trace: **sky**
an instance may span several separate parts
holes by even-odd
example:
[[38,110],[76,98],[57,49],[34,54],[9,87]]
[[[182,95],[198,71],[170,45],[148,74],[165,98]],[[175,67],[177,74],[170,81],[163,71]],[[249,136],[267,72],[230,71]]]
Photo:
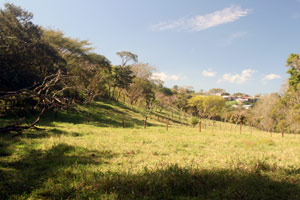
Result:
[[154,75],[164,81],[165,86],[170,87],[174,85],[185,86],[193,86],[195,91],[202,90],[206,91],[212,88],[222,88],[230,93],[241,92],[251,94],[265,94],[279,91],[282,85],[288,77],[286,64],[286,60],[291,53],[300,53],[300,0],[162,0],[58,0],[0,0],[0,7],[6,2],[20,6],[34,14],[33,22],[47,28],[62,30],[67,36],[90,41],[95,49],[94,51],[107,57],[115,66],[122,62],[115,52],[124,51],[129,51],[138,55],[139,62],[148,63],[156,68]]

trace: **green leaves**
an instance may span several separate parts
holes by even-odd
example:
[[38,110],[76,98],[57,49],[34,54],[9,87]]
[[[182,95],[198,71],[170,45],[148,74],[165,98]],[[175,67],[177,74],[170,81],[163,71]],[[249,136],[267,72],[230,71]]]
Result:
[[12,4],[5,4],[5,8],[0,10],[0,67],[1,65],[0,72],[1,76],[0,81],[0,90],[6,91],[11,90],[19,90],[19,89],[31,86],[35,83],[41,81],[46,76],[57,72],[57,70],[63,68],[65,63],[58,53],[47,41],[42,38],[43,33],[41,29],[38,25],[35,25],[31,22],[33,15]]
[[197,109],[199,116],[205,115],[206,116],[214,116],[218,113],[222,111],[223,107],[225,107],[225,99],[219,96],[196,96],[189,99],[188,103],[191,107],[195,107]]

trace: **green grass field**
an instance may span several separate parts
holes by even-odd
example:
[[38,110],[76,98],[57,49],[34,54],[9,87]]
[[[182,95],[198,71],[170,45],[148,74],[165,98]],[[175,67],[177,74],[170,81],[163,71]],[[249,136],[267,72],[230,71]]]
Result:
[[[300,136],[287,135],[283,138],[277,133],[272,134],[243,127],[241,135],[238,126],[230,131],[231,125],[218,122],[212,131],[212,126],[208,126],[199,133],[198,128],[179,124],[177,115],[170,122],[169,130],[166,132],[165,123],[157,121],[158,114],[162,120],[163,114],[155,113],[148,121],[148,128],[143,130],[143,112],[135,108],[131,108],[119,103],[111,102],[102,103],[98,102],[87,108],[81,106],[80,113],[73,111],[59,113],[58,119],[53,120],[53,113],[47,113],[46,117],[40,124],[39,128],[44,130],[32,130],[25,132],[22,136],[14,137],[7,136],[0,138],[0,199],[231,199],[274,199],[291,200],[300,199]],[[91,114],[91,122],[86,122],[86,114],[88,110]],[[124,118],[126,128],[121,127]],[[8,122],[3,119],[2,123]]]

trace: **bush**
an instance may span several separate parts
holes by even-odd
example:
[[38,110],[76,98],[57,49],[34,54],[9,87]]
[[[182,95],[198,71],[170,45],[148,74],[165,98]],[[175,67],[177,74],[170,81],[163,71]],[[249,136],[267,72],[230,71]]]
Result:
[[197,123],[198,125],[199,119],[195,117],[194,117],[191,119],[191,122],[193,126],[194,128]]

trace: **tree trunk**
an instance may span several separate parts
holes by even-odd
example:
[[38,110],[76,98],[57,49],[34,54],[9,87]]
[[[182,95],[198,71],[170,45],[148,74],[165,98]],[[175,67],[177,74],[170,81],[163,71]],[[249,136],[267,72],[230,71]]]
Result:
[[166,122],[166,131],[168,131],[168,127],[169,121],[168,119]]
[[113,92],[111,98],[113,99],[114,98],[115,90],[116,87],[113,87]]
[[90,112],[88,111],[87,121],[90,122]]
[[117,101],[118,101],[120,96],[121,90],[118,91]]

